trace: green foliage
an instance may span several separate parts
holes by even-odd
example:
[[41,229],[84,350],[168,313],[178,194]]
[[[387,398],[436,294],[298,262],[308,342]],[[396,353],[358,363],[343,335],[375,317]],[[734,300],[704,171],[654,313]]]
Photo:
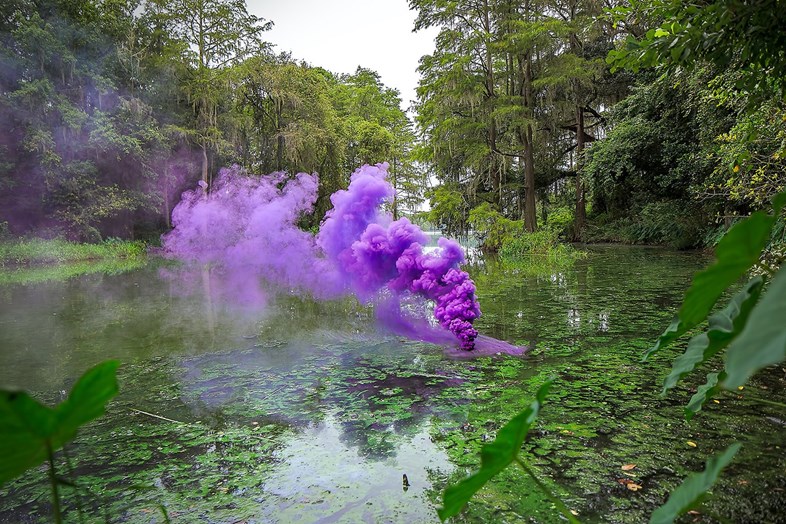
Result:
[[[263,38],[263,33],[272,27],[272,23],[247,12],[246,0],[154,0],[151,4],[162,15],[161,19],[175,35],[190,45],[186,54],[192,66],[198,69],[210,69],[219,68],[233,62],[237,63],[247,57],[264,53],[268,45]],[[201,88],[210,88],[204,84]]]
[[571,265],[576,260],[583,257],[584,253],[569,245],[560,242],[555,231],[547,229],[533,233],[522,233],[505,239],[499,252],[500,258],[507,264],[527,264],[545,262],[556,267],[563,267]]
[[561,206],[550,210],[549,211],[545,225],[548,230],[557,235],[558,238],[564,239],[568,239],[570,236],[575,217],[574,216],[574,210],[569,207]]
[[739,0],[716,0],[696,4],[672,0],[633,2],[612,9],[616,22],[624,24],[640,16],[646,11],[647,16],[661,20],[659,27],[650,29],[640,39],[630,35],[621,48],[609,53],[607,60],[613,67],[634,69],[657,66],[670,73],[680,67],[691,66],[706,60],[721,68],[735,67],[741,74],[736,87],[745,89],[754,96],[775,92],[786,96],[786,43],[782,37],[782,29],[786,24],[786,13],[780,0],[761,0],[754,2]]
[[439,517],[443,521],[459,513],[466,503],[491,479],[512,463],[517,460],[523,443],[538,414],[551,386],[552,382],[547,380],[539,389],[536,395],[536,399],[522,412],[507,423],[499,430],[494,441],[484,446],[481,450],[481,467],[479,471],[455,485],[447,487],[443,495],[443,507],[438,510]]
[[[786,120],[786,108],[780,101],[769,99],[758,105],[755,111],[742,113],[729,130],[717,136],[713,153],[716,166],[712,174],[705,183],[706,192],[724,196],[737,205],[746,205],[756,208],[766,207],[776,194],[786,189],[786,129],[783,124]],[[739,105],[744,101],[740,95],[734,95],[731,99],[718,101],[726,106]]]
[[586,236],[591,240],[668,245],[679,248],[695,247],[702,244],[708,224],[715,214],[731,212],[724,207],[729,203],[707,187],[715,167],[716,137],[730,127],[729,109],[719,107],[707,91],[707,84],[713,77],[713,71],[703,69],[660,78],[641,73],[639,83],[629,97],[613,107],[609,115],[611,128],[606,138],[593,144],[588,153],[584,173],[591,187],[594,216],[590,216],[591,226]]
[[[161,212],[156,183],[159,156],[168,148],[152,109],[137,88],[139,60],[145,54],[134,51],[134,64],[124,63],[120,56],[122,47],[136,44],[135,19],[136,2],[125,0],[110,2],[82,0],[75,2],[19,2],[0,33],[3,49],[0,58],[4,72],[0,100],[1,118],[20,131],[10,135],[4,146],[9,161],[0,174],[1,185],[15,190],[0,192],[0,206],[15,232],[28,232],[41,223],[64,225],[73,239],[94,240],[105,234],[129,234],[130,228],[120,233],[119,222],[129,222],[133,213],[138,220],[150,220]],[[128,78],[126,67],[137,66]]]
[[97,167],[90,161],[80,161],[67,164],[52,182],[45,202],[56,209],[53,215],[67,225],[72,237],[88,242],[100,242],[100,234],[96,228],[103,220],[112,218],[121,213],[136,210],[140,205],[132,191],[120,188],[116,183],[100,183]]
[[469,226],[473,234],[477,239],[481,249],[491,252],[497,252],[506,243],[510,241],[517,235],[523,233],[523,222],[508,219],[494,209],[491,204],[485,202],[470,211],[468,221]]
[[248,60],[239,68],[240,78],[238,108],[252,120],[244,124],[248,132],[259,139],[259,149],[253,153],[253,169],[264,173],[276,170],[319,172],[325,185],[337,187],[340,181],[335,180],[344,152],[341,123],[330,97],[333,81],[317,69],[301,67],[289,60],[277,60],[262,56]]
[[462,192],[447,185],[442,185],[433,190],[429,197],[430,209],[425,215],[425,219],[436,226],[442,231],[449,235],[456,236],[460,236],[466,232],[468,225],[466,221],[467,205]]
[[113,259],[134,259],[144,257],[146,253],[146,246],[143,242],[122,241],[118,239],[109,239],[97,244],[80,244],[60,239],[46,240],[34,238],[0,242],[0,266],[11,265],[27,265]]
[[685,407],[684,414],[687,421],[690,421],[696,413],[698,413],[709,400],[718,393],[719,389],[718,382],[725,379],[725,373],[712,372],[707,374],[705,384],[700,385]]
[[506,218],[524,217],[528,231],[537,229],[536,197],[554,191],[552,184],[574,182],[584,153],[583,146],[593,140],[590,128],[603,118],[591,105],[602,103],[615,88],[613,81],[607,81],[602,61],[613,35],[603,31],[599,20],[600,6],[597,2],[490,2],[410,0],[410,7],[418,12],[415,28],[439,28],[435,52],[422,58],[419,70],[422,77],[418,91],[417,121],[424,135],[424,144],[419,150],[421,160],[428,163],[438,181],[462,192],[468,203],[466,213],[487,201]]
[[712,266],[696,275],[676,318],[660,337],[654,346],[645,354],[645,358],[668,345],[704,320],[720,296],[727,288],[735,283],[755,264],[759,261],[762,252],[769,242],[771,231],[779,213],[786,203],[786,193],[782,193],[773,202],[774,215],[762,211],[756,212],[750,217],[731,228],[718,245],[716,251],[717,260]]
[[[623,202],[625,193],[632,192],[634,201],[677,197],[686,203],[699,202],[707,211],[704,223],[711,223],[713,215],[727,219],[767,207],[768,202],[786,187],[784,176],[784,87],[782,71],[786,71],[786,44],[776,28],[784,24],[784,10],[777,0],[746,2],[738,0],[717,0],[694,5],[670,0],[662,1],[636,1],[610,10],[617,27],[631,31],[626,40],[606,57],[613,69],[655,68],[656,72],[639,73],[641,80],[631,96],[611,110],[616,124],[606,139],[593,146],[587,169],[597,191],[594,196],[599,211],[606,211]],[[707,235],[699,229],[697,238]],[[712,246],[712,237],[705,242]]]
[[630,227],[630,233],[637,243],[668,245],[675,248],[682,249],[695,247],[699,244],[702,237],[701,210],[691,205],[686,206],[685,202],[671,200],[649,203],[643,207]]
[[169,216],[183,189],[203,178],[209,185],[221,166],[238,163],[252,172],[267,173],[277,170],[319,172],[320,183],[314,223],[318,223],[330,205],[329,195],[347,184],[349,174],[363,162],[391,162],[391,180],[397,190],[393,213],[416,211],[422,199],[423,170],[414,160],[415,135],[396,90],[385,86],[376,72],[360,67],[354,75],[336,75],[283,54],[274,57],[264,35],[272,24],[248,12],[245,0],[112,1],[82,0],[72,1],[16,2],[2,13],[0,28],[0,118],[14,129],[0,147],[0,221],[8,223],[13,234],[25,234],[47,227],[63,228],[71,239],[95,242],[106,236],[132,237],[139,231],[156,232],[171,226]]
[[590,151],[585,169],[586,174],[592,182],[597,198],[603,197],[603,210],[612,210],[623,207],[630,198],[631,191],[649,183],[653,178],[645,176],[655,171],[662,171],[665,166],[661,166],[659,146],[663,138],[656,123],[647,121],[644,116],[639,114],[628,118],[623,117],[623,108],[616,108],[620,120],[609,133],[606,139],[595,145]]
[[591,217],[585,236],[587,242],[611,242],[629,244],[656,245],[664,245],[677,249],[689,249],[704,245],[707,237],[705,219],[702,209],[689,202],[678,200],[664,200],[648,203],[641,207],[634,207],[628,210],[628,214],[614,218],[611,214],[603,213]]
[[75,384],[66,400],[54,408],[50,408],[39,403],[24,392],[5,390],[0,390],[0,445],[4,450],[4,459],[0,465],[0,484],[7,482],[30,468],[37,466],[75,436],[79,427],[103,414],[106,404],[117,392],[116,370],[119,364],[117,361],[107,361],[88,370]]
[[7,266],[0,265],[0,286],[17,285],[27,285],[45,282],[65,281],[78,276],[93,274],[114,275],[140,269],[148,262],[144,257],[121,258],[91,259],[75,262],[61,262],[54,264],[18,265],[14,264]]
[[716,481],[721,472],[732,460],[740,448],[741,444],[733,444],[723,452],[707,460],[704,472],[691,474],[681,485],[670,494],[668,501],[651,515],[650,524],[670,524],[681,515],[698,506]]
[[664,384],[664,393],[675,386],[680,379],[694,370],[697,365],[710,359],[727,346],[738,335],[746,324],[749,314],[758,300],[763,288],[763,277],[756,277],[737,293],[723,310],[711,315],[708,321],[709,326],[707,331],[691,338],[684,353],[674,360],[672,369]]
[[729,390],[745,384],[752,374],[767,366],[783,362],[786,358],[786,329],[782,321],[786,316],[786,265],[778,271],[772,280],[765,295],[752,311],[744,329],[728,348],[725,367],[726,375],[724,386]]

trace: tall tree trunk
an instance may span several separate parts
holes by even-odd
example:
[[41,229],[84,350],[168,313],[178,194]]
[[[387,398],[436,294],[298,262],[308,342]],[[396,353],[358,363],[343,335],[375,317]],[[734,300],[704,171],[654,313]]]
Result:
[[583,108],[577,102],[576,109],[576,128],[577,140],[575,170],[576,174],[576,205],[574,221],[574,240],[580,241],[586,221],[586,213],[585,190],[584,183],[581,172],[583,165],[585,142],[584,121]]
[[393,158],[391,174],[392,176],[392,184],[394,191],[392,202],[392,207],[393,221],[398,220],[398,184],[396,168],[396,159],[395,157]]
[[[525,51],[517,53],[519,87],[517,91],[521,99],[523,124],[518,127],[517,134],[522,153],[518,161],[523,164],[524,172],[524,178],[521,186],[523,194],[519,195],[519,208],[527,231],[535,232],[537,228],[534,157],[534,132],[532,123],[534,118],[534,95],[532,65],[532,56],[534,49],[531,47]],[[526,22],[531,22],[531,7],[530,0],[525,0],[523,14]]]
[[523,144],[524,150],[525,174],[524,178],[525,194],[524,218],[525,228],[530,232],[535,232],[537,228],[535,189],[534,154],[533,151],[533,132],[531,124],[527,124],[524,134],[525,139]]
[[202,161],[201,176],[203,181],[207,184],[209,184],[209,168],[207,150],[207,144],[204,142],[201,143],[202,157]]
[[281,172],[284,168],[283,163],[285,145],[285,138],[283,134],[283,124],[282,120],[283,116],[283,101],[275,100],[276,113],[275,120],[275,125],[277,133],[276,162],[276,170]]
[[488,112],[489,110],[487,137],[489,149],[489,159],[488,172],[492,187],[492,200],[499,206],[501,202],[499,197],[501,184],[500,168],[497,164],[497,131],[495,119],[493,115],[495,94],[496,87],[495,84],[494,65],[491,46],[491,34],[492,30],[491,26],[490,9],[488,0],[484,0],[483,5],[483,27],[487,34],[484,44],[485,50],[485,71],[486,93],[485,98],[488,102]]
[[[585,189],[581,171],[583,167],[585,143],[584,112],[582,101],[582,88],[577,78],[574,82],[574,95],[576,127],[576,158],[574,168],[576,173],[575,188],[576,206],[575,210],[573,238],[576,241],[580,240],[585,227],[586,217]],[[570,36],[570,46],[572,53],[578,57],[583,57],[582,45],[577,34],[573,32]],[[572,22],[576,19],[578,6],[578,2],[571,2],[570,7],[570,16]]]
[[170,169],[169,162],[168,159],[165,163],[164,171],[163,184],[164,217],[167,230],[171,229],[171,214],[168,191],[169,181],[169,177]]
[[[524,65],[524,83],[523,88],[525,112],[527,120],[523,135],[524,139],[522,145],[524,149],[524,181],[525,195],[524,216],[525,228],[530,232],[535,232],[537,228],[535,189],[534,153],[533,127],[531,122],[534,117],[534,101],[532,79],[532,65],[531,52],[527,52]],[[530,2],[526,2],[527,8]]]

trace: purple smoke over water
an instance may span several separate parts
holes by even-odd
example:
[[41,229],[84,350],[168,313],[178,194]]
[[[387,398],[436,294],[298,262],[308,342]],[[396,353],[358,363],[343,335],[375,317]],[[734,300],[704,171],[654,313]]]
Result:
[[237,289],[249,288],[249,278],[262,278],[273,284],[324,299],[337,298],[353,292],[362,302],[379,301],[378,316],[395,329],[412,337],[445,344],[453,338],[433,329],[427,322],[413,322],[401,315],[400,300],[415,296],[434,302],[434,316],[440,325],[455,336],[464,350],[473,350],[478,333],[471,324],[480,314],[474,283],[459,267],[464,261],[463,249],[454,241],[440,237],[437,251],[425,253],[426,235],[406,218],[395,220],[380,207],[395,194],[386,179],[388,163],[373,166],[365,165],[353,173],[348,190],[339,190],[330,197],[334,208],[328,212],[317,236],[299,229],[296,224],[301,215],[312,211],[317,195],[317,176],[301,173],[292,178],[282,172],[262,177],[248,176],[237,166],[221,171],[210,194],[202,187],[184,193],[182,200],[173,211],[173,230],[163,238],[164,249],[174,257],[222,266],[234,281]]

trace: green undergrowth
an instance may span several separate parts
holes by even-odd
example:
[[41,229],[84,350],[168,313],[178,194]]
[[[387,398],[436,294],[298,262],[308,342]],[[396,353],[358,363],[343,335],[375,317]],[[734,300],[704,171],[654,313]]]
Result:
[[544,230],[533,233],[522,233],[506,239],[502,244],[499,254],[499,258],[504,264],[524,268],[530,267],[534,270],[541,268],[546,271],[570,267],[575,261],[586,257],[586,253],[568,244],[560,242],[554,231]]
[[47,240],[36,237],[0,242],[0,267],[8,266],[66,263],[112,259],[134,259],[143,258],[146,253],[146,245],[142,242],[111,239],[96,244],[76,243],[61,239],[55,239]]
[[0,286],[4,286],[16,284],[32,284],[51,281],[64,281],[77,276],[100,273],[109,275],[122,273],[141,268],[146,262],[142,256],[133,258],[109,259],[30,266],[20,266],[12,268],[0,268]]
[[0,286],[16,284],[31,284],[50,281],[63,281],[81,275],[100,273],[109,274],[117,274],[140,268],[147,262],[146,245],[141,242],[111,239],[98,244],[85,244],[75,243],[60,239],[47,240],[35,238],[0,241]]
[[[646,245],[662,245],[677,249],[687,249],[705,246],[711,235],[709,221],[697,207],[689,202],[675,200],[651,202],[632,210],[624,216],[613,216],[603,213],[589,217],[587,226],[583,234],[583,240],[589,243],[600,243],[607,242]],[[690,208],[691,212],[685,210]]]

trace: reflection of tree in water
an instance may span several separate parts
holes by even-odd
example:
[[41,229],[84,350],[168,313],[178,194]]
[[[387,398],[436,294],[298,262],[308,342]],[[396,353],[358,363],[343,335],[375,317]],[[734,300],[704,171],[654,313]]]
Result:
[[292,343],[276,347],[254,348],[217,355],[194,357],[183,362],[181,397],[192,411],[192,416],[219,426],[253,421],[298,428],[318,424],[330,415],[341,430],[340,440],[346,445],[357,449],[361,456],[374,460],[392,456],[403,438],[414,436],[431,415],[450,416],[452,408],[464,400],[445,401],[450,389],[459,387],[466,381],[462,376],[462,363],[446,362],[439,351],[425,365],[407,354],[407,348],[397,349],[401,342],[376,342],[372,345],[362,340],[321,346]]
[[684,290],[698,266],[696,253],[679,253],[653,248],[632,248],[628,246],[591,246],[584,248],[592,254],[586,259],[577,260],[571,267],[557,271],[547,266],[541,274],[489,264],[472,268],[471,274],[478,287],[483,314],[476,324],[482,333],[506,340],[525,340],[536,347],[539,343],[568,342],[577,344],[588,337],[618,335],[638,337],[653,330],[651,318],[643,312],[655,309],[660,312],[676,309]]
[[[362,456],[371,459],[383,459],[395,454],[397,442],[403,437],[412,437],[426,421],[440,409],[434,399],[447,388],[459,386],[464,383],[464,379],[433,374],[427,375],[408,374],[401,376],[378,369],[370,369],[369,377],[382,376],[376,379],[349,377],[346,382],[346,393],[348,397],[363,400],[347,404],[353,409],[339,413],[338,418],[341,424],[343,432],[341,440],[347,445],[358,449]],[[335,398],[340,404],[342,399]]]

